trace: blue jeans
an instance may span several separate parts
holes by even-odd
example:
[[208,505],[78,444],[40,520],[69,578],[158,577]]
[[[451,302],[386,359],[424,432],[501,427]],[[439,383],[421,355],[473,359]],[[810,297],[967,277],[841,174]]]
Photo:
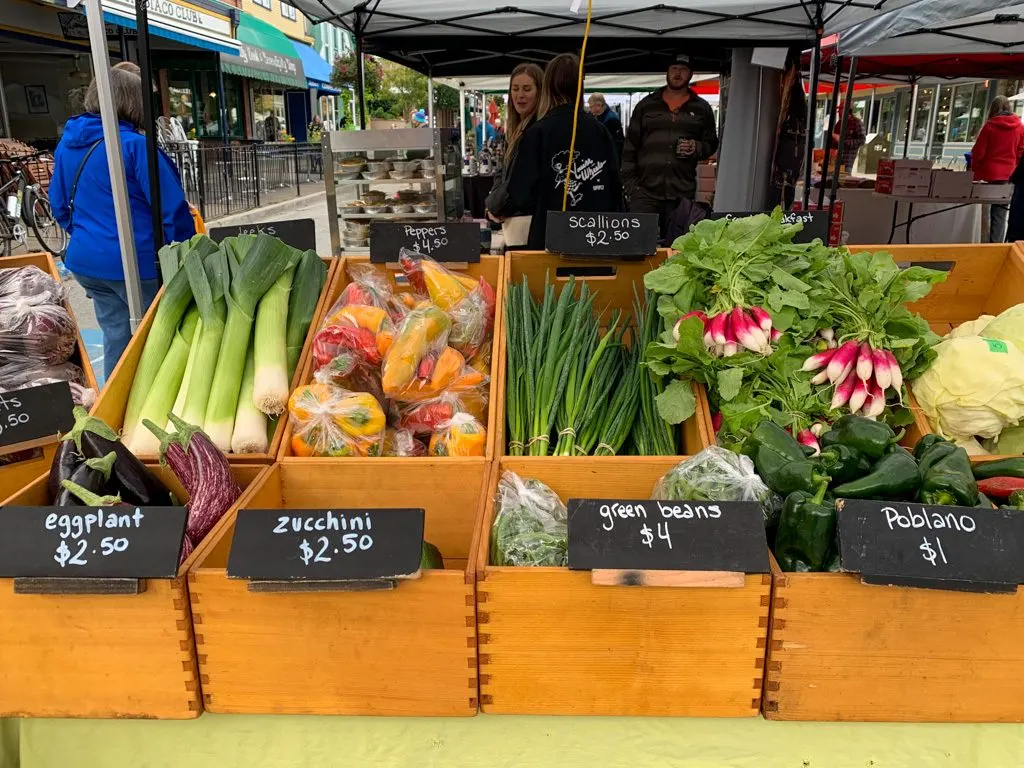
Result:
[[[107,280],[75,274],[75,278],[86,291],[88,297],[92,299],[97,319],[103,334],[104,360],[105,377],[108,379],[132,337],[125,282],[121,280]],[[141,281],[142,306],[144,312],[153,301],[160,287],[160,281],[156,279]]]

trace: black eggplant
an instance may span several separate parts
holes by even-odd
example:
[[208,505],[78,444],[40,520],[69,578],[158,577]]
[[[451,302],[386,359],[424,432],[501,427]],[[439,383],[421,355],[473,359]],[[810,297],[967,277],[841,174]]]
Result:
[[63,478],[60,489],[55,498],[54,505],[59,507],[83,505],[79,498],[64,485],[63,480],[69,480],[73,484],[99,496],[105,493],[111,476],[111,472],[116,456],[115,452],[111,452],[102,458],[87,459],[76,467],[69,478]]
[[47,483],[48,493],[48,498],[55,499],[62,491],[61,481],[65,479],[71,479],[75,471],[83,462],[83,458],[79,452],[73,440],[66,438],[59,445],[50,469]]
[[108,487],[109,492],[118,494],[125,504],[144,506],[174,506],[173,500],[170,492],[118,438],[117,434],[101,420],[89,416],[85,408],[75,407],[76,424],[71,433],[79,451],[86,458],[101,458],[112,452],[116,454],[112,470],[112,477]]

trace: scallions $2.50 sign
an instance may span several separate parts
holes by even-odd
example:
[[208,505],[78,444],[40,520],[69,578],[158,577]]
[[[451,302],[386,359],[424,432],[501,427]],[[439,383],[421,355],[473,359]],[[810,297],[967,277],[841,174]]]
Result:
[[581,570],[609,569],[618,570],[718,571],[751,573],[767,573],[769,569],[768,550],[761,507],[756,502],[729,502],[591,499],[570,499],[568,503],[568,561],[570,569]]
[[423,544],[424,509],[358,509],[316,510],[248,509],[239,511],[227,567],[228,577],[272,581],[359,581],[380,580],[412,575],[419,570]]

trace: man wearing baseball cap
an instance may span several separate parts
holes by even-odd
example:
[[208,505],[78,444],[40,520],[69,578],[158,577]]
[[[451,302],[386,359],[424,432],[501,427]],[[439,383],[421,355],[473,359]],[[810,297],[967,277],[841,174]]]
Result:
[[689,55],[678,53],[673,56],[667,71],[666,86],[643,99],[634,110],[625,139],[621,170],[623,186],[630,199],[630,212],[658,213],[661,234],[664,238],[668,219],[683,198],[694,199],[698,161],[713,157],[719,145],[714,114],[709,104],[689,88],[692,72]]

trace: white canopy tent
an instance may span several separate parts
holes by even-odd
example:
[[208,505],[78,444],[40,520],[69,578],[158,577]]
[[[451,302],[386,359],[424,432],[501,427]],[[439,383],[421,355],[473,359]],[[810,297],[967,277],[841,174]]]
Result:
[[[665,73],[659,72],[652,74],[587,74],[584,86],[585,92],[639,92],[652,91],[665,85]],[[509,75],[493,75],[491,76],[476,76],[435,78],[435,82],[457,89],[487,93],[506,93],[509,86]],[[694,75],[693,83],[717,79],[718,75]]]

